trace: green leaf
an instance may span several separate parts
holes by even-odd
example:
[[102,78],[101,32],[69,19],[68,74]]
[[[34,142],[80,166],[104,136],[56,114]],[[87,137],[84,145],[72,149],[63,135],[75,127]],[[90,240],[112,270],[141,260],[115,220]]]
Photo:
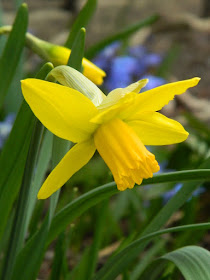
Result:
[[79,261],[79,262],[74,268],[71,272],[69,276],[70,277],[67,277],[68,280],[85,279],[87,267],[87,260],[89,256],[90,252],[90,247],[86,247],[83,254],[82,255]]
[[66,253],[65,250],[66,250],[65,247],[66,244],[65,239],[65,234],[63,233],[61,234],[60,234],[56,243],[55,249],[55,253],[52,265],[52,269],[49,280],[56,280],[61,278],[62,270],[63,263],[65,254]]
[[154,261],[150,264],[149,265],[143,273],[138,279],[139,280],[146,280],[144,279],[151,280],[171,280],[173,279],[169,277],[172,276],[168,274],[166,275],[162,275],[166,265],[165,262],[158,259],[159,260]]
[[210,279],[210,252],[205,249],[202,248],[197,246],[187,246],[182,248],[181,248],[167,254],[162,257],[162,259],[165,259],[173,262],[178,268],[182,273],[185,279],[188,280],[205,280]]
[[21,280],[35,280],[40,266],[42,261],[42,258],[44,254],[44,251],[46,239],[48,232],[49,220],[49,216],[46,216],[46,217],[39,231],[38,231],[29,239],[24,247],[17,256],[16,261],[11,280],[17,280],[17,275],[21,276]]
[[2,108],[5,96],[12,80],[16,70],[19,60],[20,60],[22,51],[24,47],[25,41],[25,36],[27,28],[28,22],[28,13],[27,6],[26,4],[22,4],[19,9],[11,32],[8,39],[1,58],[0,61],[0,75],[1,79],[0,92],[0,108]]
[[166,240],[157,240],[159,241],[155,242],[153,246],[145,252],[144,257],[145,258],[142,258],[136,266],[131,274],[131,279],[134,280],[138,280],[142,273],[151,262],[158,253],[159,255],[161,250],[162,251],[164,246],[166,242]]
[[[111,280],[116,278],[116,276],[120,274],[139,254],[145,247],[148,243],[147,238],[151,236],[162,227],[163,227],[173,213],[177,211],[187,200],[191,195],[196,188],[200,185],[196,182],[187,183],[183,185],[183,186],[170,200],[158,213],[153,219],[140,236],[143,236],[138,241],[134,242],[114,257],[109,259],[105,265],[97,274],[95,280],[99,280],[97,279],[103,280],[107,279]],[[201,164],[200,168],[208,168],[210,163],[210,157]],[[142,241],[145,237],[145,241],[143,243]],[[155,180],[155,176],[151,179]]]
[[167,233],[182,231],[191,230],[191,231],[195,230],[208,229],[210,228],[210,223],[200,223],[202,224],[197,224],[175,227],[171,228],[154,232],[140,238],[132,243],[119,253],[110,258],[101,270],[99,270],[95,277],[92,279],[97,280],[110,280],[115,279],[117,275],[123,272],[133,260],[137,256],[138,256],[141,250],[143,245],[147,244],[148,242],[161,235]]
[[160,17],[156,15],[152,15],[154,16],[149,17],[142,21],[142,20],[138,22],[135,24],[129,26],[125,29],[121,31],[120,31],[113,35],[97,43],[93,46],[89,48],[85,54],[85,56],[89,59],[93,58],[99,51],[108,45],[114,42],[115,41],[122,40],[127,38],[142,28],[150,25],[157,21],[157,19]]
[[17,275],[21,275],[21,280],[35,280],[41,265],[46,248],[46,242],[51,222],[53,216],[57,201],[59,193],[56,193],[51,196],[50,201],[50,209],[48,214],[47,214],[41,227],[27,242],[17,256],[12,276],[11,280],[17,280]]
[[85,41],[85,32],[86,34],[85,28],[81,28],[78,33],[72,47],[71,53],[68,62],[68,66],[70,66],[75,69],[81,72],[82,72],[82,60],[84,55]]
[[49,163],[51,158],[52,150],[53,134],[47,130],[46,130],[43,141],[40,151],[38,160],[36,168],[36,170],[32,184],[31,193],[29,200],[28,210],[26,216],[26,223],[27,225],[30,221],[37,199],[37,194],[41,186],[46,175],[47,170],[49,166]]
[[[4,267],[1,279],[10,280],[11,278],[17,254],[21,249],[23,245],[26,235],[28,224],[28,222],[26,218],[30,200],[31,195],[33,195],[32,186],[32,181],[33,177],[40,145],[43,131],[44,127],[36,118],[34,126],[29,149],[27,156],[21,187],[18,198],[16,210],[13,224],[11,232],[10,237],[9,245],[5,254]],[[48,71],[52,70],[51,64],[47,64],[43,66],[44,69],[48,69]],[[45,79],[45,75],[41,78]],[[42,72],[45,74],[45,71]]]
[[[70,203],[56,214],[53,220],[49,235],[48,242],[49,243],[65,229],[67,225],[71,223],[74,219],[78,217],[88,209],[93,206],[107,198],[108,198],[117,193],[119,193],[114,182],[106,184],[90,191],[81,196]],[[168,182],[174,182],[200,180],[210,180],[210,170],[208,169],[200,170],[184,171],[176,172],[172,172],[164,174],[158,174],[151,178],[147,179],[142,182],[141,186],[150,184],[154,184]],[[185,195],[180,202],[181,202],[178,207],[182,205],[189,197],[193,191],[197,188],[197,183],[195,184],[190,184],[186,191],[187,192],[183,191]],[[164,224],[165,222],[164,218],[157,222],[156,230]],[[168,214],[167,219],[172,214],[174,210],[170,207]],[[203,168],[207,168],[209,166],[210,158],[207,161]]]
[[101,244],[103,236],[104,230],[104,225],[105,227],[104,220],[105,214],[107,210],[107,207],[108,205],[106,200],[102,205],[98,212],[97,219],[95,225],[94,235],[93,242],[90,248],[90,251],[86,260],[87,265],[86,267],[87,269],[85,273],[85,277],[83,278],[79,278],[82,280],[90,280],[95,271],[97,263],[98,258],[98,254]]
[[16,211],[13,225],[12,230],[10,236],[10,240],[8,249],[5,255],[5,263],[3,273],[3,279],[7,280],[11,279],[12,270],[15,262],[15,258],[23,245],[27,229],[26,218],[30,195],[31,188],[30,187],[37,156],[43,130],[42,124],[38,121],[36,121],[35,124],[30,145],[25,167],[23,179],[18,199]]
[[83,8],[80,12],[75,21],[71,29],[71,31],[67,40],[65,44],[66,47],[71,48],[72,48],[74,41],[79,31],[82,27],[86,27],[94,13],[97,6],[97,0],[88,0],[84,7]]
[[24,168],[28,151],[34,123],[35,117],[32,113],[27,103],[24,100],[17,116],[11,132],[9,137],[4,147],[0,157],[0,170],[4,170],[4,172],[1,172],[0,181],[0,211],[1,215],[0,232],[0,239],[3,232],[12,206],[20,187],[24,170]]

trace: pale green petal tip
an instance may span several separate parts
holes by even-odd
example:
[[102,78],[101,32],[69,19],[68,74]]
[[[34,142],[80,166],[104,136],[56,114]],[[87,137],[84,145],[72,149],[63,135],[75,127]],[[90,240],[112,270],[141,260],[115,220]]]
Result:
[[53,69],[48,75],[54,77],[57,81],[66,86],[77,90],[87,97],[92,101],[95,106],[98,106],[106,97],[100,89],[92,82],[81,73],[73,68],[69,66],[67,66],[61,65],[63,66],[58,66]]

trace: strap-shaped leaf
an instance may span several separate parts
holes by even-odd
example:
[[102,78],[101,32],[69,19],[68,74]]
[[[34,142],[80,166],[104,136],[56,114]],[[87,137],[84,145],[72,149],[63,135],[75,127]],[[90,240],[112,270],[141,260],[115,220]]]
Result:
[[[195,224],[175,227],[154,232],[146,235],[133,242],[128,246],[117,254],[110,258],[103,268],[99,271],[93,279],[94,280],[112,280],[116,279],[116,275],[117,275],[123,272],[129,265],[139,254],[141,251],[142,247],[150,241],[151,241],[158,236],[159,236],[166,233],[174,232],[192,230],[190,231],[197,230],[210,229],[210,223],[204,223],[202,224]],[[198,278],[188,278],[191,280],[201,280]],[[146,278],[141,278],[144,279],[148,279]]]
[[15,266],[13,271],[11,280],[17,280],[17,275],[20,275],[22,280],[35,280],[42,261],[42,257],[44,253],[44,251],[45,243],[48,231],[49,220],[49,216],[46,216],[46,217],[39,231],[36,232],[30,240],[29,238],[29,240],[24,247],[17,256]]
[[73,44],[70,56],[68,62],[68,66],[70,66],[75,69],[81,72],[82,72],[82,60],[84,55],[85,41],[85,35],[86,33],[85,28],[81,28],[78,32],[78,33]]
[[94,13],[97,6],[97,0],[88,0],[84,7],[83,8],[80,12],[75,21],[71,29],[71,31],[67,40],[65,44],[66,47],[71,48],[72,48],[73,44],[74,41],[79,31],[82,27],[86,27]]
[[25,36],[27,28],[28,22],[28,13],[27,6],[26,4],[22,4],[19,9],[14,23],[11,32],[9,36],[0,60],[0,75],[1,79],[0,90],[0,108],[2,107],[4,100],[4,98],[6,94],[14,75],[19,61],[21,56],[22,51],[24,47],[25,41]]
[[[12,271],[15,263],[16,257],[23,245],[27,231],[28,221],[26,218],[29,206],[30,196],[33,195],[32,186],[32,181],[34,173],[41,140],[44,127],[37,119],[33,123],[34,125],[30,143],[29,149],[26,154],[27,158],[25,162],[24,169],[23,177],[19,194],[14,218],[12,228],[10,235],[9,244],[8,248],[5,254],[3,269],[2,274],[2,280],[10,280],[12,275]],[[39,78],[45,79],[47,73],[52,70],[52,63],[48,63],[43,66],[41,72],[36,76]],[[10,193],[13,186],[8,186],[7,192]],[[35,118],[33,114],[29,108],[29,118],[31,114]],[[24,138],[26,136],[23,134]],[[14,163],[17,165],[17,162]]]
[[35,117],[32,113],[27,103],[24,100],[17,116],[11,132],[9,137],[4,147],[0,157],[0,170],[4,170],[4,172],[1,172],[0,181],[0,211],[1,215],[0,232],[0,239],[5,228],[6,224],[11,208],[19,190],[24,170],[25,163],[32,133]]
[[202,248],[197,246],[187,246],[182,248],[181,248],[167,254],[162,257],[164,259],[171,261],[176,265],[183,275],[186,280],[205,280],[210,279],[210,252],[205,249]]
[[[49,243],[65,229],[67,225],[71,223],[74,219],[78,217],[88,209],[93,206],[107,198],[119,192],[116,187],[116,184],[113,182],[92,190],[81,196],[70,203],[56,214],[53,220],[48,239]],[[191,180],[210,180],[210,170],[204,170],[185,171],[179,172],[172,172],[164,174],[157,174],[152,178],[144,180],[141,186],[149,184],[153,184],[167,182],[173,182]],[[182,196],[182,198],[179,202],[176,207],[173,205],[174,208],[170,208],[169,211],[167,209],[167,214],[170,217],[171,213],[176,209],[180,207],[189,197],[193,191],[198,187],[197,181],[195,184],[191,183],[192,187],[188,187],[184,193],[185,197]],[[162,226],[168,218],[167,216],[166,220],[164,219],[159,219],[154,223],[157,228],[153,231]],[[206,161],[206,165],[202,167],[209,167],[210,158]],[[151,232],[150,225],[148,228],[149,232]]]

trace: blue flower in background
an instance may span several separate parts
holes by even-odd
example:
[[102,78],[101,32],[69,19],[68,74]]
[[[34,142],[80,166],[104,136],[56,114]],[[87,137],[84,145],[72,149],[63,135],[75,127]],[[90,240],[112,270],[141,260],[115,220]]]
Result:
[[137,58],[141,59],[141,58],[146,56],[147,52],[147,49],[143,46],[139,45],[137,46],[133,46],[128,48],[128,54]]
[[104,87],[109,91],[113,90],[114,88],[125,87],[134,81],[141,79],[145,77],[151,79],[148,87],[146,90],[156,87],[165,83],[165,80],[159,77],[150,74],[150,71],[158,66],[162,61],[162,56],[158,54],[151,53],[143,46],[128,47],[124,55],[119,55],[121,47],[120,41],[115,43],[111,44],[99,53],[93,61],[96,65],[103,69],[108,74],[104,82]]
[[121,56],[113,58],[111,68],[109,73],[109,77],[105,83],[107,90],[110,91],[116,88],[116,84],[118,85],[117,87],[122,88],[132,83],[133,79],[132,77],[134,72],[135,73],[139,71],[138,63],[135,58],[127,56]]
[[133,47],[130,47],[128,50],[129,55],[130,55],[137,58],[138,59],[140,63],[144,63],[146,67],[156,67],[160,65],[162,61],[162,56],[158,54],[154,53],[149,53],[147,49],[145,47],[141,46],[137,46]]
[[13,113],[10,114],[4,119],[5,120],[0,122],[0,150],[3,147],[4,143],[9,135],[12,128],[15,117],[15,114]]

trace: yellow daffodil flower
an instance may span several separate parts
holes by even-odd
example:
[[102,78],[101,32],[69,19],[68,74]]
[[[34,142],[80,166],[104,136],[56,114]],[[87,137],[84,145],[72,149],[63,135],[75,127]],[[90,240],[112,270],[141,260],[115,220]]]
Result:
[[[174,120],[168,118],[157,112],[159,110],[177,95],[184,93],[189,88],[195,86],[199,82],[199,78],[193,78],[188,80],[171,83],[149,90],[139,94],[140,89],[147,83],[146,79],[133,84],[123,89],[119,88],[112,91],[107,97],[98,89],[93,88],[97,97],[93,96],[89,96],[90,90],[85,90],[85,85],[81,85],[81,92],[66,86],[36,79],[27,79],[22,82],[22,91],[25,99],[38,119],[52,132],[59,137],[77,143],[68,152],[47,178],[41,188],[38,194],[38,199],[44,199],[48,197],[64,185],[69,178],[86,164],[91,159],[94,154],[96,149],[109,167],[112,173],[118,189],[122,191],[128,188],[133,188],[136,183],[140,185],[143,179],[152,177],[154,172],[158,171],[159,167],[154,155],[147,150],[145,145],[165,145],[182,142],[188,137],[188,134],[180,123]],[[67,79],[65,79],[65,85],[71,82]],[[87,81],[87,89],[91,83]],[[83,74],[78,74],[79,79]]]

